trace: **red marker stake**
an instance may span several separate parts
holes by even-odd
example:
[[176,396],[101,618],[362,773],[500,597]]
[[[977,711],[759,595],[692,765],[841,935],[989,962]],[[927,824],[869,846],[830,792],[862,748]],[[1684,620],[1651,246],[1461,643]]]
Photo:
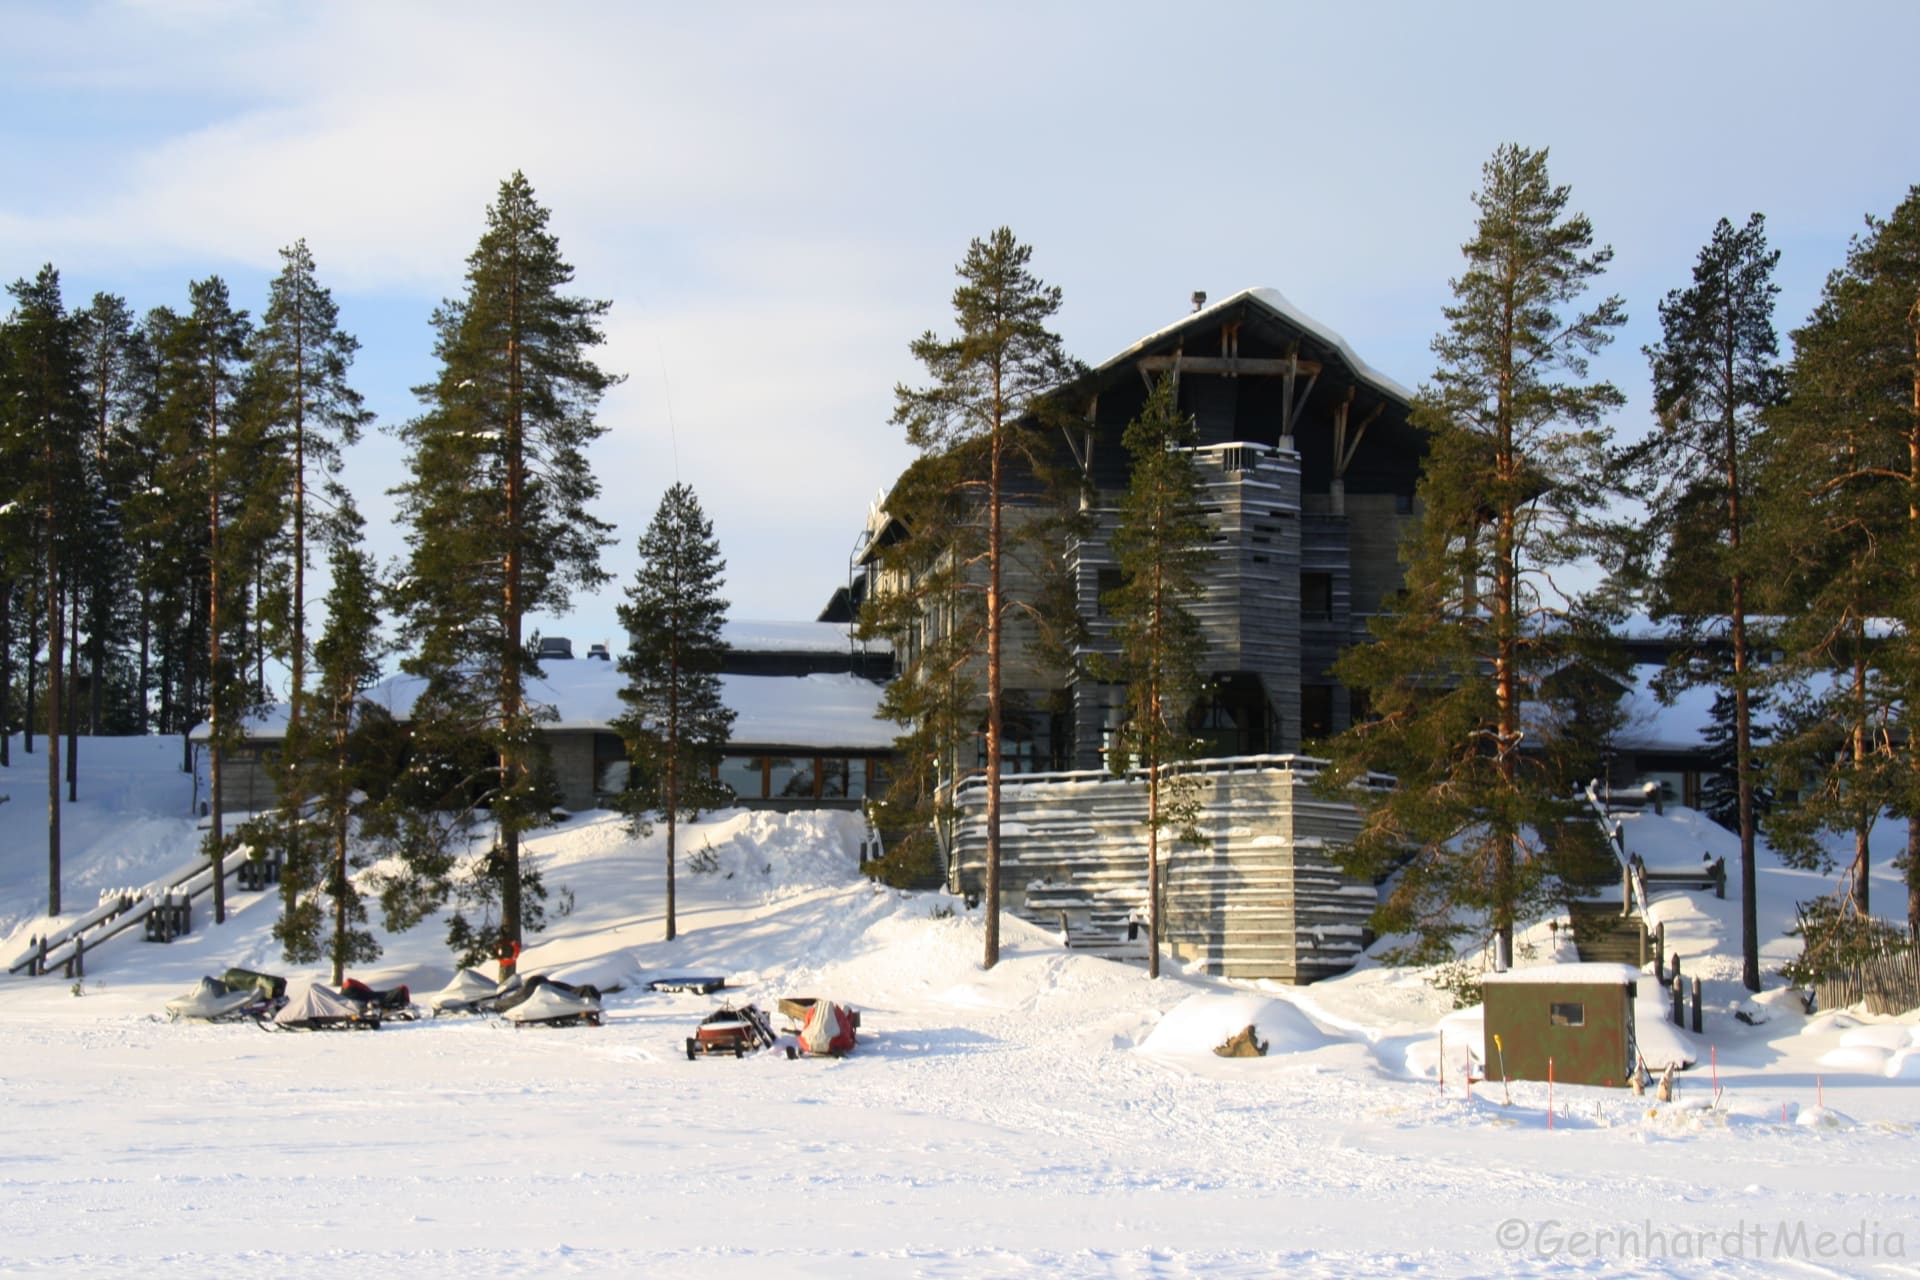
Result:
[[1553,1058],[1549,1057],[1547,1065],[1548,1069],[1548,1085],[1549,1083],[1547,1126],[1550,1131],[1554,1126],[1554,1104],[1553,1100],[1554,1084],[1554,1063]]

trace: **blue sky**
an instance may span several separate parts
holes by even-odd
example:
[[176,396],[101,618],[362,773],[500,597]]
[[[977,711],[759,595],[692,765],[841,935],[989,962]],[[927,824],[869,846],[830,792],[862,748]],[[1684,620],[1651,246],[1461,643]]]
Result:
[[[582,642],[613,637],[613,602],[634,568],[633,542],[676,475],[698,491],[723,545],[735,618],[809,619],[839,582],[868,503],[910,457],[889,417],[894,383],[918,380],[909,339],[949,325],[952,269],[970,239],[1005,223],[1035,248],[1034,268],[1066,293],[1059,326],[1074,354],[1095,363],[1185,312],[1190,294],[1270,285],[1344,335],[1365,360],[1408,386],[1423,382],[1484,159],[1505,140],[1552,148],[1552,171],[1618,256],[1602,287],[1624,295],[1633,322],[1595,369],[1630,396],[1615,428],[1626,439],[1647,426],[1644,344],[1657,338],[1657,300],[1683,284],[1716,219],[1765,212],[1780,262],[1782,336],[1802,320],[1865,213],[1887,214],[1920,176],[1910,64],[1920,13],[1912,4],[1778,5],[1211,4],[726,5],[246,4],[0,4],[0,271],[12,279],[53,261],[74,305],[104,288],[145,306],[184,303],[187,281],[217,272],[257,312],[280,247],[304,235],[363,350],[354,379],[387,424],[416,411],[407,389],[432,374],[428,313],[459,281],[497,183],[517,167],[535,184],[585,294],[614,302],[602,364],[628,378],[605,402],[601,514],[618,526],[613,588],[544,627]],[[402,451],[377,433],[351,454],[349,472],[383,558],[404,550],[382,491],[399,479]]]

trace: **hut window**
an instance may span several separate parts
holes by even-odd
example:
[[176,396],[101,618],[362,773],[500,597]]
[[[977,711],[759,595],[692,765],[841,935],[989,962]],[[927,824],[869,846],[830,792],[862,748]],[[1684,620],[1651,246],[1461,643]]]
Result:
[[1584,1026],[1584,1004],[1575,1002],[1555,1002],[1550,1004],[1550,1022],[1553,1026],[1576,1027]]

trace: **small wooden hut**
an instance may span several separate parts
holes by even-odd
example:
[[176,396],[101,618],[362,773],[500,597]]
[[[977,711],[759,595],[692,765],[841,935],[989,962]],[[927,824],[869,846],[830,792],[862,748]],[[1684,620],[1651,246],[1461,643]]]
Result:
[[1635,1037],[1634,1002],[1640,973],[1629,965],[1606,963],[1573,963],[1533,966],[1487,976],[1483,981],[1484,1059],[1490,1077],[1545,1081],[1552,1063],[1552,1078],[1558,1082],[1618,1087],[1630,1082],[1639,1057]]

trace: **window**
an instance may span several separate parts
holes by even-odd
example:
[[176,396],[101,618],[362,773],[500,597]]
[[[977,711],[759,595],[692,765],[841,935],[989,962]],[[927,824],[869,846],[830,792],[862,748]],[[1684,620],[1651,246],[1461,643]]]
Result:
[[1097,598],[1096,616],[1101,617],[1111,616],[1112,608],[1107,599],[1113,593],[1119,591],[1124,584],[1124,576],[1118,568],[1105,567],[1097,570],[1096,580],[1097,586]]
[[761,757],[724,756],[721,761],[717,771],[718,780],[730,788],[738,799],[756,800],[765,798],[765,759]]
[[849,793],[849,761],[843,758],[826,758],[819,761],[820,797],[824,799],[845,799]]
[[1333,616],[1333,574],[1323,572],[1304,572],[1300,575],[1301,613],[1303,620],[1331,620]]
[[1556,1002],[1550,1004],[1550,1025],[1558,1027],[1584,1027],[1584,1004],[1576,1002]]
[[1333,687],[1328,685],[1303,685],[1301,689],[1301,732],[1305,738],[1325,738],[1333,733]]
[[808,798],[816,795],[814,763],[812,759],[798,760],[787,758],[775,758],[769,761],[767,775],[767,796],[775,798]]

